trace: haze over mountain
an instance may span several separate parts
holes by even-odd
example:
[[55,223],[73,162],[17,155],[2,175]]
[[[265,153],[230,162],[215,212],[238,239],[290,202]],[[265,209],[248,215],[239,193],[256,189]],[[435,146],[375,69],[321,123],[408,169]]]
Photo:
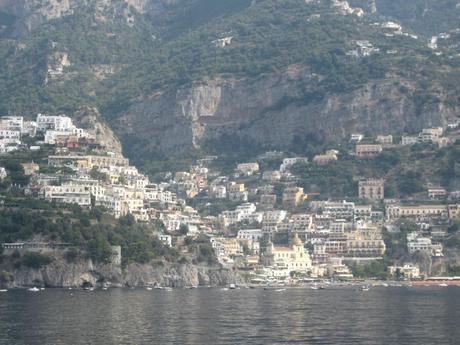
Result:
[[294,149],[311,142],[343,140],[352,132],[389,133],[415,132],[424,127],[446,124],[459,114],[460,40],[460,0],[283,0],[13,0],[0,0],[0,115],[13,114],[34,115],[38,112],[73,114],[82,110],[102,116],[122,140],[126,154],[137,164],[146,166],[153,159],[163,159],[169,155],[186,156],[196,152],[255,151],[266,149]]

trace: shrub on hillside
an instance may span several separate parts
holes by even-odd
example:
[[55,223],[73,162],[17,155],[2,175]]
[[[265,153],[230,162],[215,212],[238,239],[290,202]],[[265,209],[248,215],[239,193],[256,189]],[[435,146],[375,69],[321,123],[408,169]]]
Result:
[[28,253],[23,256],[22,261],[22,265],[29,268],[35,269],[39,269],[51,263],[53,259],[52,258],[51,256],[38,253]]

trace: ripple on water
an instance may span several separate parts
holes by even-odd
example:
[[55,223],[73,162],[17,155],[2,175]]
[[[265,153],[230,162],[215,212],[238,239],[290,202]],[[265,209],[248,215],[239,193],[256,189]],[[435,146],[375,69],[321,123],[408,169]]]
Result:
[[222,291],[215,289],[176,290],[172,292],[116,289],[90,292],[49,289],[40,293],[32,294],[25,291],[11,291],[0,295],[0,345],[25,344],[77,345],[84,344],[111,345],[115,344],[132,345],[147,344],[151,345],[184,344],[196,345],[209,344],[215,345],[240,344],[306,344],[351,345],[410,344],[425,345],[439,344],[458,345],[460,331],[457,322],[460,316],[460,288],[406,289],[402,288],[376,289],[363,293],[350,289],[321,291],[296,289],[283,291],[245,290]]

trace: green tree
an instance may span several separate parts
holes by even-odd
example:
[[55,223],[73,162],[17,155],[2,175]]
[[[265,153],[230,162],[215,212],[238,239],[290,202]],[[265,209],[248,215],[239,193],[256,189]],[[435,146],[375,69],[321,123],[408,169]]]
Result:
[[189,228],[188,225],[184,224],[181,224],[179,230],[180,235],[186,236],[189,232]]
[[53,259],[50,256],[32,252],[30,253],[26,253],[22,258],[22,264],[26,267],[32,268],[35,269],[39,269],[51,263]]
[[112,249],[108,241],[101,236],[96,236],[95,238],[89,241],[88,246],[88,252],[92,260],[96,262],[104,263],[108,263],[111,261],[112,253]]

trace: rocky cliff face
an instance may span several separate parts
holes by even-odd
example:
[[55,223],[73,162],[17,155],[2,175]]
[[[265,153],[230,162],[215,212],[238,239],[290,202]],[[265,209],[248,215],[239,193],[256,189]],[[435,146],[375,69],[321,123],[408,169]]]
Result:
[[144,286],[157,284],[161,286],[177,287],[192,286],[224,286],[233,283],[245,283],[244,277],[234,271],[222,270],[222,269],[191,265],[168,265],[156,267],[134,264],[127,267],[124,279],[124,284],[128,286]]
[[122,146],[120,141],[111,129],[102,119],[97,109],[90,107],[83,107],[73,115],[74,120],[80,127],[84,128],[91,134],[95,137],[97,142],[101,144],[106,150],[118,154],[122,154]]
[[12,288],[38,286],[55,287],[81,287],[83,283],[90,283],[94,286],[99,286],[106,282],[115,287],[128,286],[132,287],[157,285],[169,287],[204,286],[223,286],[232,283],[244,283],[244,277],[232,271],[221,270],[223,269],[191,265],[167,264],[157,266],[133,264],[123,270],[117,265],[100,265],[94,264],[89,260],[70,264],[62,260],[56,259],[50,264],[43,268],[38,270],[22,267],[6,273],[0,270],[0,287]]
[[404,131],[419,131],[422,127],[445,125],[448,120],[455,117],[460,109],[447,104],[448,92],[440,87],[436,90],[437,101],[428,103],[416,96],[417,88],[414,82],[393,77],[369,83],[353,91],[341,94],[330,94],[312,97],[304,92],[312,85],[312,91],[319,77],[300,68],[291,67],[286,73],[265,75],[255,79],[215,79],[173,92],[158,93],[133,105],[118,121],[116,128],[123,139],[141,142],[152,150],[167,153],[183,152],[193,148],[198,148],[209,139],[217,138],[224,133],[235,135],[235,138],[248,138],[265,147],[286,148],[290,146],[294,137],[312,134],[320,134],[324,139],[335,140],[346,138],[351,132],[392,133],[400,133]]
[[15,36],[25,35],[35,28],[47,21],[65,16],[73,13],[73,11],[78,1],[66,0],[50,0],[46,1],[40,0],[0,0],[0,11],[12,17],[12,23],[10,31]]
[[57,19],[74,14],[76,9],[80,9],[85,7],[93,9],[95,18],[100,21],[105,21],[110,17],[117,15],[125,16],[129,24],[132,24],[134,19],[131,12],[131,8],[140,13],[144,13],[148,12],[155,15],[161,13],[166,6],[178,3],[183,0],[0,0],[0,12],[10,16],[11,22],[11,28],[7,31],[14,36],[23,36],[28,34],[34,29],[50,20]]

